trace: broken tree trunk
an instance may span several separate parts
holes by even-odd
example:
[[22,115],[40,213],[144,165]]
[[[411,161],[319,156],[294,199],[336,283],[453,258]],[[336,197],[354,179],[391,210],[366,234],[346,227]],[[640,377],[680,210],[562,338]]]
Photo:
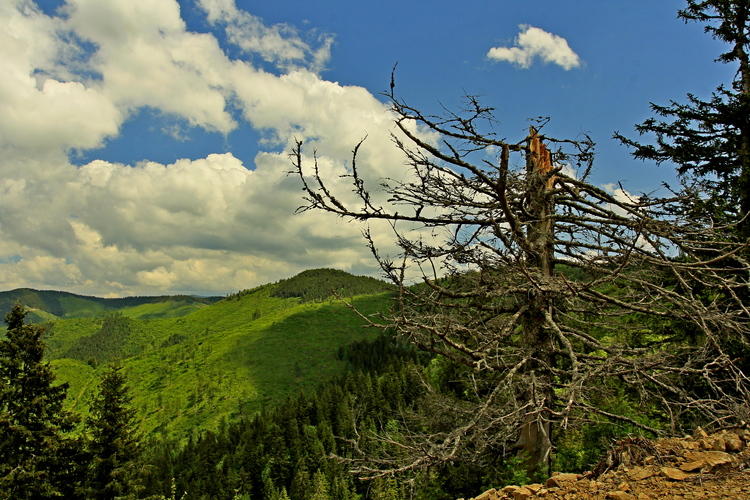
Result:
[[552,193],[554,178],[550,152],[541,141],[535,128],[531,127],[528,139],[527,170],[526,237],[525,259],[519,262],[519,266],[525,266],[524,272],[539,286],[533,286],[526,313],[521,324],[523,341],[529,361],[526,365],[525,374],[528,382],[522,391],[520,401],[525,402],[524,417],[517,446],[519,457],[524,463],[529,478],[548,473],[551,448],[551,427],[548,412],[553,404],[554,394],[551,368],[553,361],[554,344],[552,334],[547,324],[547,318],[552,312],[548,287],[553,274],[554,230],[554,199]]

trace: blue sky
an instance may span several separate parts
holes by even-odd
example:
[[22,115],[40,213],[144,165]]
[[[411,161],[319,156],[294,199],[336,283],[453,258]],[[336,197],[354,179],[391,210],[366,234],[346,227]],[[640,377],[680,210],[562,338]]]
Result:
[[[549,116],[548,135],[571,139],[586,131],[598,143],[594,182],[602,185],[622,181],[629,192],[649,191],[674,178],[673,168],[636,162],[611,137],[615,130],[633,136],[633,125],[650,117],[649,102],[682,101],[688,91],[704,98],[720,84],[730,82],[735,68],[713,62],[723,48],[695,24],[685,24],[675,16],[683,1],[411,1],[92,0],[8,0],[0,5],[0,64],[4,75],[0,90],[0,290],[24,286],[110,296],[179,293],[222,294],[284,278],[311,267],[336,267],[360,274],[377,273],[357,227],[322,214],[292,215],[301,202],[300,185],[285,173],[291,168],[287,156],[294,136],[318,150],[323,168],[334,178],[342,172],[354,144],[367,134],[363,161],[372,180],[403,175],[403,161],[390,143],[391,120],[383,96],[396,62],[396,93],[409,103],[432,113],[459,105],[463,94],[478,95],[497,112],[499,134],[515,141],[522,138],[530,117]],[[376,228],[377,240],[387,249],[391,235]]]

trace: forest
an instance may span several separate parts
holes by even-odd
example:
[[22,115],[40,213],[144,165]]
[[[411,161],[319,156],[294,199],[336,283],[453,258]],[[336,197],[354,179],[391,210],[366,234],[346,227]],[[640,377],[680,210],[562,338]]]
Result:
[[[0,342],[0,495],[10,498],[337,500],[437,500],[472,497],[488,488],[543,479],[554,471],[581,472],[593,469],[606,449],[625,436],[682,435],[697,426],[718,430],[750,421],[750,264],[747,257],[750,238],[750,2],[743,0],[689,0],[678,17],[704,25],[706,33],[728,45],[717,61],[738,67],[731,87],[719,86],[707,102],[688,94],[686,103],[652,104],[653,117],[634,127],[641,140],[618,133],[614,137],[632,150],[634,159],[674,165],[681,181],[663,196],[608,191],[588,182],[596,160],[589,138],[571,140],[546,136],[542,118],[514,142],[494,135],[495,113],[476,96],[466,96],[462,109],[432,115],[415,108],[397,95],[395,68],[388,94],[397,125],[394,142],[410,167],[403,179],[387,179],[372,187],[356,162],[368,143],[354,144],[347,186],[327,177],[300,140],[289,157],[304,193],[302,211],[314,210],[365,224],[388,223],[401,253],[389,256],[365,228],[364,238],[389,285],[374,279],[353,280],[337,270],[309,271],[289,280],[241,292],[169,323],[164,337],[143,344],[148,332],[120,313],[102,317],[88,336],[64,342],[48,333],[58,352],[103,374],[85,412],[66,406],[68,384],[58,384],[45,349],[45,327],[25,322],[29,310],[17,303],[6,316],[7,334]],[[166,368],[181,351],[205,352],[205,370],[216,359],[231,361],[236,374],[255,373],[243,354],[261,346],[256,340],[227,344],[245,350],[210,359],[207,346],[211,327],[188,329],[189,319],[212,308],[236,314],[240,305],[245,322],[277,328],[291,318],[291,301],[312,316],[330,314],[328,328],[334,331],[346,312],[372,334],[339,345],[329,361],[311,354],[284,365],[291,381],[328,368],[335,375],[315,385],[288,386],[258,407],[236,402],[254,391],[224,394],[219,383],[205,399],[156,406],[163,419],[144,428],[129,388],[140,381],[117,360],[124,354],[136,358],[157,347],[165,349],[161,358],[148,360],[153,392],[166,391]],[[215,426],[181,434],[167,425],[181,416],[181,404],[211,408],[230,398],[236,410],[222,412]],[[311,346],[303,327],[293,323],[300,346]],[[183,367],[183,379],[193,381],[193,367]]]

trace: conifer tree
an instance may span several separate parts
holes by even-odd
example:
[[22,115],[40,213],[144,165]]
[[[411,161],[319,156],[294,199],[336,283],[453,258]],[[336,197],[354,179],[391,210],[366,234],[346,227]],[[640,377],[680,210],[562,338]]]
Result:
[[368,495],[370,500],[400,500],[406,497],[405,492],[403,490],[403,485],[398,483],[393,477],[379,477],[373,481]]
[[292,500],[305,500],[312,487],[311,477],[304,458],[303,457],[296,465],[289,489],[289,495]]
[[[632,149],[634,158],[675,165],[685,191],[697,191],[700,195],[687,198],[690,202],[680,204],[678,210],[708,215],[716,227],[726,226],[730,231],[716,231],[715,238],[737,238],[740,242],[750,241],[750,0],[688,0],[686,8],[678,11],[678,17],[687,22],[704,23],[704,31],[715,39],[727,44],[726,51],[720,54],[716,61],[736,68],[735,75],[729,86],[719,85],[707,101],[689,93],[686,102],[671,101],[669,105],[650,104],[655,116],[634,127],[638,133],[655,139],[654,143],[641,143],[618,134],[614,136]],[[744,371],[750,370],[750,349],[730,336],[723,336],[720,340],[729,354],[738,361]],[[747,284],[750,278],[741,259],[747,260],[749,250],[745,249],[738,260],[732,259],[715,264],[738,269],[736,279]],[[750,303],[750,294],[747,288],[736,291],[745,304]],[[722,299],[711,289],[704,300],[717,301]],[[698,291],[703,287],[700,283],[695,282],[690,285]]]
[[308,496],[308,500],[331,500],[330,489],[329,483],[323,471],[319,469],[313,476],[312,481],[312,490]]
[[134,498],[140,488],[137,476],[137,461],[139,457],[139,445],[135,421],[135,412],[130,405],[131,401],[126,384],[126,378],[121,366],[112,364],[105,373],[101,381],[99,394],[92,403],[91,415],[85,422],[90,435],[89,448],[91,459],[87,481],[87,494],[91,499],[102,500]]
[[359,500],[362,496],[356,493],[354,485],[352,484],[351,475],[337,474],[332,481],[330,497],[334,500]]
[[703,202],[694,207],[709,214],[718,222],[739,222],[739,234],[744,238],[750,236],[750,124],[750,0],[688,0],[686,9],[678,11],[678,17],[684,20],[705,23],[704,31],[716,39],[728,44],[728,51],[719,55],[717,62],[736,65],[737,71],[729,89],[721,84],[707,101],[692,94],[688,94],[686,103],[672,102],[668,105],[650,104],[658,118],[650,118],[635,127],[638,134],[655,135],[655,144],[643,144],[618,134],[614,136],[633,149],[634,158],[675,164],[678,172],[686,181],[694,181],[703,193]]
[[0,341],[0,497],[18,499],[52,498],[67,495],[70,499],[70,492],[76,479],[75,464],[70,462],[75,456],[75,442],[67,436],[77,422],[74,415],[62,408],[67,392],[67,384],[53,385],[55,377],[49,364],[43,361],[45,347],[41,337],[44,328],[25,324],[26,309],[17,304],[6,316],[5,320],[8,326],[6,337]]

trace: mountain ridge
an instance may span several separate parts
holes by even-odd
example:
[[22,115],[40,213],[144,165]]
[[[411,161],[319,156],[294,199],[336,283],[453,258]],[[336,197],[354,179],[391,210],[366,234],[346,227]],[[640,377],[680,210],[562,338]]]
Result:
[[321,268],[303,271],[291,277],[235,293],[221,296],[202,296],[179,294],[174,295],[132,296],[109,298],[81,294],[60,290],[44,290],[22,287],[0,292],[0,313],[3,317],[18,303],[28,308],[30,312],[26,319],[32,322],[44,322],[56,318],[79,318],[121,310],[166,303],[187,304],[194,307],[187,307],[179,312],[172,311],[169,316],[157,313],[151,315],[147,312],[124,312],[127,316],[144,319],[183,316],[202,306],[213,304],[225,299],[243,295],[264,287],[275,286],[274,295],[281,298],[298,298],[303,302],[324,300],[336,294],[342,297],[383,292],[392,289],[391,285],[375,278],[364,276],[357,276],[342,270],[327,268]]
[[56,290],[39,290],[24,287],[0,292],[0,312],[4,317],[17,302],[31,310],[28,319],[33,322],[41,322],[56,318],[69,318],[88,317],[92,315],[149,304],[157,304],[167,302],[187,304],[199,307],[217,302],[224,298],[219,296],[207,297],[197,297],[185,295],[145,296],[136,296],[116,298],[106,298]]

